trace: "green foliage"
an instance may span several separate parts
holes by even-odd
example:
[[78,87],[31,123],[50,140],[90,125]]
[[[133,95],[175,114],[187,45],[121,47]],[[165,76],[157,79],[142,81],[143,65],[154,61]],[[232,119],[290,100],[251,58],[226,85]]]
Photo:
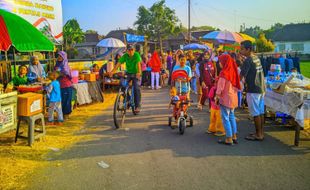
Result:
[[74,59],[76,55],[77,57],[78,53],[78,50],[76,48],[70,47],[66,49],[67,55],[68,55],[68,59]]
[[258,52],[269,52],[274,51],[275,46],[274,45],[270,40],[267,40],[264,33],[261,33],[256,41],[257,51]]
[[63,28],[63,32],[65,44],[65,47],[66,49],[71,47],[75,44],[77,43],[81,43],[84,39],[84,34],[79,24],[76,19],[72,19],[67,21]]
[[246,28],[241,30],[240,32],[256,38],[260,37],[259,36],[259,33],[260,35],[263,31],[259,26],[255,26],[255,27]]
[[86,30],[85,34],[97,34],[98,32],[94,30]]
[[194,31],[213,31],[217,29],[215,27],[204,25],[206,26],[199,26],[195,27],[197,26],[192,26],[191,30]]
[[155,39],[157,38],[160,43],[161,50],[162,48],[162,39],[166,38],[170,35],[175,35],[181,32],[181,25],[179,20],[176,15],[174,10],[171,9],[165,5],[165,0],[160,0],[152,5],[149,9],[141,5],[138,9],[137,21],[133,24],[138,27],[137,28],[139,34],[146,35],[151,39]]
[[275,23],[277,24],[272,25],[270,29],[264,31],[265,35],[266,33],[266,38],[269,39],[271,39],[275,33],[276,33],[284,27],[284,25],[280,23]]

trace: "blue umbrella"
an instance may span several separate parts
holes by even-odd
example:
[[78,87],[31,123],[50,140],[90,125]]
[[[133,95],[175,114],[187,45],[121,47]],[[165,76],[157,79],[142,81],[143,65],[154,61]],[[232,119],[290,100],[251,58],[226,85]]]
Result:
[[206,50],[210,49],[208,46],[200,44],[194,43],[186,45],[182,48],[185,50]]

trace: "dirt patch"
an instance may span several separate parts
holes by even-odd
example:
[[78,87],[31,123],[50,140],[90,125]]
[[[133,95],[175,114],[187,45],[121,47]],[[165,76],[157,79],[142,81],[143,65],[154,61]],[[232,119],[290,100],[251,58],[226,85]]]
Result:
[[[74,144],[81,141],[90,139],[90,136],[79,133],[78,132],[84,129],[85,123],[93,117],[99,114],[105,109],[114,103],[115,93],[108,93],[104,95],[105,101],[104,103],[99,103],[80,107],[74,110],[68,121],[64,122],[63,126],[46,126],[47,133],[45,137],[35,142],[32,147],[27,146],[27,140],[19,139],[17,143],[14,143],[15,131],[11,131],[0,136],[0,189],[6,190],[7,189],[22,189],[26,187],[25,178],[35,171],[47,165],[49,161],[48,153],[53,152],[57,153],[69,148]],[[26,126],[22,126],[22,131]]]

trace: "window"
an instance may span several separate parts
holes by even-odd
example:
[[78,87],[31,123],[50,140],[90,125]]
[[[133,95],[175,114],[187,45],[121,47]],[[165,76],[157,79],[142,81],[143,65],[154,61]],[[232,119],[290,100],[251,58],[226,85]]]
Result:
[[293,51],[304,51],[304,44],[302,43],[296,43],[291,45]]
[[278,44],[278,51],[280,52],[285,51],[285,44]]

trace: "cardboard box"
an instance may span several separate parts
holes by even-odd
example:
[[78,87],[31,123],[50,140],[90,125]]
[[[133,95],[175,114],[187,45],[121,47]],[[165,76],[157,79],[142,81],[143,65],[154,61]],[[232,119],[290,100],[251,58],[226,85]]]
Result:
[[24,94],[18,95],[18,116],[31,116],[42,112],[43,110],[43,96],[42,94],[32,93],[26,93]]
[[90,81],[91,82],[96,81],[96,74],[92,73],[90,74],[85,74],[85,79],[86,81]]

